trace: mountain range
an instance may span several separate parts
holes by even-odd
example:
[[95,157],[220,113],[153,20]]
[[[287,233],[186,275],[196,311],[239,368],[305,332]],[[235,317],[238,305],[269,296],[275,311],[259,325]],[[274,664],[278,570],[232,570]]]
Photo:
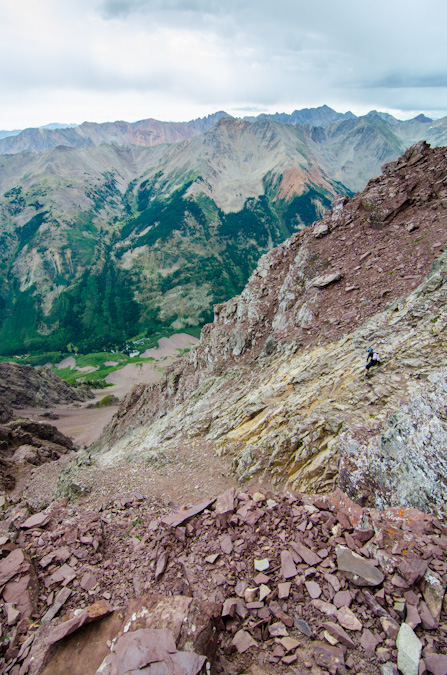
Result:
[[437,146],[447,143],[446,118],[434,122],[422,116],[406,122],[374,111],[363,117],[338,113],[325,106],[312,110],[296,111],[291,115],[263,115],[253,121],[236,119],[222,112],[188,123],[171,123],[149,120],[133,123],[84,124],[65,129],[29,129],[0,141],[0,263],[1,353],[8,354],[67,349],[70,343],[82,351],[121,345],[128,337],[203,325],[212,318],[212,305],[240,293],[262,254],[321,217],[338,193],[353,194],[379,173],[383,163],[395,159],[408,147],[422,138]]

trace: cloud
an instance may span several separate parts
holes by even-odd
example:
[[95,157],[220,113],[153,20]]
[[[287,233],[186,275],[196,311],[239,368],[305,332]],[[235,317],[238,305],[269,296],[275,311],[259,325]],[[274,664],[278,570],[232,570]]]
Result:
[[110,118],[123,117],[129,120],[169,114],[170,119],[184,119],[194,110],[193,117],[216,110],[286,110],[324,104],[360,112],[372,108],[402,112],[436,110],[446,113],[447,76],[443,65],[447,62],[447,46],[443,33],[447,18],[447,4],[442,0],[428,0],[423,4],[414,0],[376,0],[373,6],[353,0],[315,0],[311,3],[300,0],[77,0],[3,0],[0,10],[0,92],[2,96],[0,127],[15,126],[20,102],[28,100],[27,116],[40,109],[44,115],[43,99],[48,101],[47,118],[34,124],[67,118],[72,110],[67,101],[77,98],[76,111],[83,110],[82,119],[95,119],[109,102]]

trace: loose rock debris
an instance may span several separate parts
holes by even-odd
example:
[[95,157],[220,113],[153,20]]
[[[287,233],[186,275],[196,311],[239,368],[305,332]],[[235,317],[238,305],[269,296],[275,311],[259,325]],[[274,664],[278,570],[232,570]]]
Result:
[[142,495],[122,497],[94,512],[68,506],[59,498],[42,513],[31,514],[23,501],[7,507],[0,528],[0,580],[3,605],[0,671],[17,675],[72,673],[87,674],[164,673],[197,675],[201,673],[262,675],[290,673],[386,675],[390,673],[447,675],[446,559],[447,527],[436,518],[413,509],[364,510],[339,491],[321,498],[297,493],[278,495],[231,491],[173,514],[162,504],[149,504]]

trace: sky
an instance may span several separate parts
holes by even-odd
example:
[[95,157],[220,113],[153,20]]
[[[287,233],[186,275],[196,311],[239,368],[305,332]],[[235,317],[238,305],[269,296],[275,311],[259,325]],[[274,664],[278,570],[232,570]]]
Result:
[[441,0],[243,0],[0,0],[0,130],[40,126],[53,122],[72,123],[125,120],[130,122],[151,117],[168,121],[185,121],[223,110],[235,116],[255,115],[264,112],[286,112],[326,104],[341,112],[350,110],[359,116],[375,108],[405,120],[422,112],[435,119],[447,115],[447,1]]

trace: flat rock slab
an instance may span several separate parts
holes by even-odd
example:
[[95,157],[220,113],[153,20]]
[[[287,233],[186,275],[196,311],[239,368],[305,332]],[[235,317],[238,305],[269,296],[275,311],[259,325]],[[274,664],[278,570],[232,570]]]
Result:
[[282,578],[287,579],[295,577],[298,573],[294,562],[291,554],[289,551],[283,550],[281,553],[281,574]]
[[396,643],[398,651],[398,668],[402,673],[404,675],[419,675],[419,666],[422,644],[415,634],[411,627],[407,624],[403,623],[400,628],[397,638]]
[[26,529],[44,527],[50,520],[51,516],[42,512],[33,515],[28,518],[21,526],[22,529]]
[[243,630],[236,631],[236,633],[232,641],[232,645],[234,645],[239,653],[243,653],[252,647],[258,646],[256,642],[247,631]]
[[427,671],[433,675],[445,675],[447,672],[447,655],[440,655],[432,655],[427,657],[426,656],[424,660]]
[[346,577],[352,581],[355,585],[362,586],[378,586],[384,581],[384,574],[376,567],[372,565],[364,558],[355,553],[348,548],[338,545],[336,548],[337,561],[338,569],[344,573]]
[[197,515],[206,509],[210,506],[217,500],[212,499],[210,500],[206,500],[186,510],[177,512],[169,515],[162,518],[160,522],[164,524],[175,528],[181,525],[186,522],[191,518]]
[[27,571],[31,565],[26,558],[24,552],[19,547],[10,553],[6,558],[0,561],[0,586],[6,583],[17,574]]

